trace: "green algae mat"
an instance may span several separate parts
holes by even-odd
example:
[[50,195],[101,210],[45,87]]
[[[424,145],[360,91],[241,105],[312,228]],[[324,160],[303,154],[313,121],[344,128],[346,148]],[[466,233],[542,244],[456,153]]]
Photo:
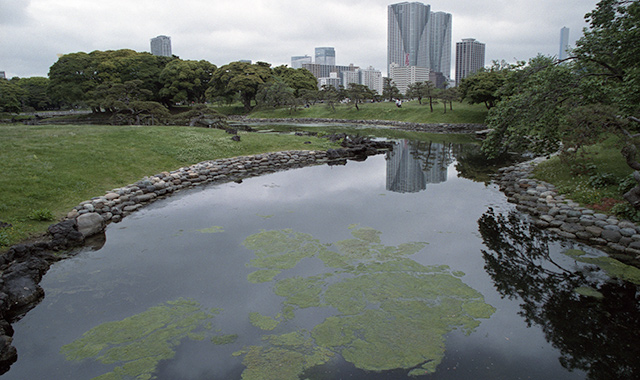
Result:
[[[460,279],[465,274],[445,266],[423,266],[410,257],[425,248],[426,242],[412,242],[391,246],[383,245],[380,231],[355,225],[350,227],[352,238],[332,243],[321,242],[309,234],[297,232],[291,229],[262,231],[247,237],[242,244],[254,253],[254,257],[247,265],[254,269],[247,277],[247,282],[265,284],[281,299],[280,312],[266,316],[256,310],[245,317],[264,333],[260,341],[245,346],[232,355],[242,357],[242,379],[298,379],[308,370],[339,357],[360,369],[369,371],[404,370],[410,377],[433,373],[445,354],[447,334],[456,329],[469,334],[496,310],[477,292]],[[152,307],[142,313],[95,327],[60,351],[71,361],[94,360],[115,366],[113,370],[96,378],[101,380],[132,379],[152,379],[159,362],[172,358],[181,342],[187,339],[208,341],[220,345],[236,342],[242,335],[242,331],[226,331],[217,318],[225,312],[221,309],[207,309],[194,300],[179,299]],[[315,309],[328,315],[322,322],[308,329],[295,328],[296,314],[305,309]],[[306,276],[287,276],[287,272],[309,260],[320,260],[315,274]],[[217,227],[203,232],[219,232],[223,228]]]

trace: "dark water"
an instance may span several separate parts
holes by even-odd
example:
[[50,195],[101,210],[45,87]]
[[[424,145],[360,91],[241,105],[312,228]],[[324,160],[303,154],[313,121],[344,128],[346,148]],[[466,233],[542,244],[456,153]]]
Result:
[[[126,379],[130,378],[185,379],[232,379],[251,378],[246,366],[255,366],[259,378],[285,378],[296,357],[321,349],[313,339],[317,326],[336,316],[341,323],[354,315],[380,312],[348,342],[326,346],[335,355],[293,372],[310,379],[402,379],[424,363],[438,362],[434,372],[419,379],[581,379],[636,378],[639,334],[637,286],[611,278],[595,267],[586,267],[564,253],[571,245],[551,240],[511,213],[513,208],[495,186],[459,177],[459,171],[469,170],[464,147],[452,144],[400,141],[392,155],[372,157],[363,162],[350,161],[344,166],[318,166],[266,175],[234,183],[192,189],[153,204],[106,229],[106,244],[96,252],[86,249],[74,258],[55,264],[41,282],[47,297],[14,326],[19,359],[2,379]],[[436,290],[440,282],[420,288],[427,296],[420,301],[432,311],[414,316],[409,326],[420,326],[430,338],[410,343],[412,335],[398,326],[401,316],[392,307],[383,313],[387,299],[400,305],[410,296],[393,293],[395,286],[403,289],[408,283],[399,281],[385,295],[386,285],[372,275],[356,274],[354,268],[368,268],[397,260],[437,272],[448,285]],[[416,248],[391,259],[362,257],[342,267],[331,267],[318,256],[305,256],[286,269],[279,268],[274,280],[255,284],[247,276],[259,269],[274,269],[274,265],[254,262],[261,248],[276,256],[302,246],[295,234],[305,234],[305,244],[338,253],[341,241],[357,242],[371,253],[415,243]],[[434,355],[378,371],[360,369],[366,358],[343,360],[342,349],[359,354],[357,343],[378,341],[371,333],[388,334],[389,345],[407,340],[406,357],[426,347],[435,347]],[[362,289],[376,287],[359,312],[348,314],[330,302],[330,287],[358,278],[377,279]],[[183,322],[188,334],[169,329],[167,320],[145,323],[156,310],[180,309],[185,302],[203,312],[217,309],[207,324]],[[304,306],[305,296],[298,300],[278,288],[288,279],[315,279],[324,274],[317,288],[325,303]],[[471,327],[455,322],[459,314],[440,311],[448,301],[466,302],[470,297],[492,306],[488,315],[472,314]],[[307,344],[277,345],[263,337],[296,332],[305,336]],[[93,335],[70,349],[70,345],[98,326],[113,326],[106,334],[112,341]],[[154,358],[153,371],[131,369],[135,355]],[[280,323],[272,330],[262,330],[250,317],[254,312]],[[166,331],[159,339],[168,343],[146,351],[151,331]],[[579,295],[573,290],[581,286],[599,290],[601,297]],[[132,321],[133,316],[145,316],[140,324],[103,325],[108,322]],[[231,337],[226,344],[213,344],[212,337]],[[268,240],[269,230],[290,240]],[[294,317],[285,319],[287,305],[296,312]],[[385,329],[374,330],[383,315]],[[108,350],[117,346],[124,349],[118,354]],[[446,326],[435,334],[432,325]],[[432,278],[430,273],[415,278]],[[81,349],[94,352],[83,356]]]

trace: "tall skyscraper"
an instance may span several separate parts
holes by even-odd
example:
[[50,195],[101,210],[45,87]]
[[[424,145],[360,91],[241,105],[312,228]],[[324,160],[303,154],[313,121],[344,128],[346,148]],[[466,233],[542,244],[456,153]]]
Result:
[[452,14],[443,12],[432,12],[430,18],[430,44],[429,48],[430,60],[430,68],[432,72],[441,72],[446,78],[450,78],[451,70],[452,28]]
[[430,64],[429,39],[430,31],[429,27],[430,11],[430,6],[415,2],[410,3],[406,2],[388,5],[388,51],[387,68],[390,73],[392,64],[400,66],[414,66],[428,68]]
[[561,28],[560,39],[560,44],[558,58],[559,60],[563,60],[567,58],[568,57],[569,43],[569,35],[570,29],[566,27]]
[[472,38],[462,39],[462,42],[456,42],[456,56],[455,77],[456,85],[460,85],[460,80],[467,77],[473,73],[484,67],[485,57],[485,44],[479,42]]
[[315,47],[315,63],[323,65],[336,65],[336,58],[335,49],[332,47]]
[[151,54],[158,56],[165,56],[169,57],[172,56],[171,44],[171,40],[169,36],[160,35],[150,40]]

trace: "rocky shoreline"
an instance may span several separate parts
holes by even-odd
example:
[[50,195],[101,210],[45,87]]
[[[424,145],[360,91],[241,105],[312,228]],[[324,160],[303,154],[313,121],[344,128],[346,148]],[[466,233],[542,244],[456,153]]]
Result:
[[369,156],[384,152],[391,148],[391,143],[341,135],[334,139],[343,139],[342,148],[319,151],[286,151],[202,162],[173,171],[160,173],[124,187],[111,190],[104,195],[82,202],[69,212],[63,221],[49,226],[47,235],[37,243],[13,245],[6,253],[0,255],[0,375],[6,372],[17,359],[17,350],[11,345],[13,332],[11,325],[39,303],[44,298],[44,291],[39,285],[42,278],[52,264],[69,256],[66,252],[85,245],[101,245],[104,240],[104,230],[109,223],[121,221],[125,217],[148,204],[168,196],[179,190],[210,183],[241,182],[243,179],[284,170],[324,164],[335,165],[346,164],[347,159],[362,160]]
[[553,185],[530,178],[535,166],[545,159],[541,158],[500,169],[497,181],[510,202],[515,203],[518,210],[531,216],[535,225],[568,239],[574,239],[609,252],[627,255],[635,259],[640,259],[640,227],[630,222],[580,206],[579,204],[559,194]]
[[319,118],[278,118],[272,119],[250,118],[243,116],[229,116],[228,120],[234,122],[238,122],[250,124],[253,123],[292,123],[296,124],[317,123],[327,123],[344,124],[368,126],[381,126],[404,130],[434,133],[471,134],[482,131],[486,129],[486,125],[482,124],[474,124],[470,123],[464,124],[434,123],[417,123],[388,120],[357,120],[341,119]]

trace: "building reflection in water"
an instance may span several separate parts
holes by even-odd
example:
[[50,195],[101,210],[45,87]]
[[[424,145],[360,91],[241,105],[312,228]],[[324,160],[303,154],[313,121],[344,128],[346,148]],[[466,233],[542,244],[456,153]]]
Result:
[[387,162],[386,189],[390,191],[402,193],[418,192],[426,189],[426,185],[430,183],[439,183],[447,181],[447,168],[453,161],[453,157],[451,144],[446,144],[430,142],[402,140],[394,146],[393,151],[389,152],[387,156]]

